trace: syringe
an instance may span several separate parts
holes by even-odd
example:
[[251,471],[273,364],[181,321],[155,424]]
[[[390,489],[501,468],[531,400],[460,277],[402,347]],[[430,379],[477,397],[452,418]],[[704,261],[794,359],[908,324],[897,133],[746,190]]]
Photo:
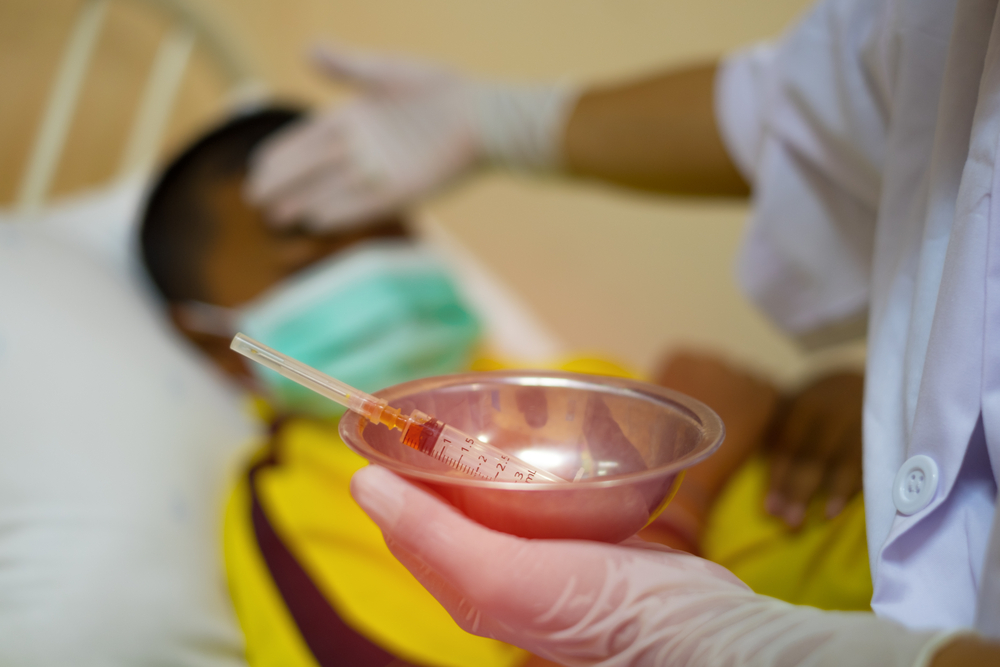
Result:
[[402,415],[400,410],[389,406],[386,401],[367,394],[238,332],[231,343],[231,349],[301,385],[314,391],[358,413],[373,424],[382,424],[402,431],[401,440],[405,445],[439,460],[468,475],[482,479],[500,482],[566,482],[562,478],[542,470],[506,453],[501,449],[475,439],[443,422],[418,410],[414,410],[408,415]]

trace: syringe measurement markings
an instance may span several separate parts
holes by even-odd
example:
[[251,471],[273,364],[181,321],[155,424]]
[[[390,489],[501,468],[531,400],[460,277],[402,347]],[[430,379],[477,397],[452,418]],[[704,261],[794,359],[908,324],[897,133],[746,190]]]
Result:
[[[475,468],[461,462],[464,454],[458,459],[448,455],[442,450],[432,453],[432,456],[440,461],[472,476],[477,477],[489,481],[497,481],[500,471],[496,472],[493,478],[481,472],[481,464]],[[526,482],[531,482],[537,471],[529,470],[527,476],[518,471],[513,472],[516,479],[525,479]],[[501,471],[506,469],[503,467]]]
[[[442,437],[442,442],[446,445],[450,445],[454,443],[446,437]],[[464,453],[457,459],[456,465],[460,465],[464,457]],[[464,452],[469,451],[463,447],[462,450]]]
[[489,478],[478,473],[479,468],[473,469],[466,464],[462,464],[458,461],[444,453],[443,451],[434,452],[433,456],[444,463],[460,470],[472,476],[478,476],[489,481]]
[[[502,463],[498,462],[497,465],[498,470],[495,474],[493,479],[496,480],[499,475],[499,472],[504,471],[507,467]],[[505,456],[502,456],[499,458],[509,464],[509,458]]]

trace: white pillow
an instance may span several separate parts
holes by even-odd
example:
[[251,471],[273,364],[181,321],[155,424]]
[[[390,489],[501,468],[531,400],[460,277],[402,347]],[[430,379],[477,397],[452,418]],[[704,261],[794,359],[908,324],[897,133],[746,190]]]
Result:
[[144,176],[136,175],[105,186],[62,197],[47,204],[43,209],[28,217],[11,210],[0,209],[0,225],[26,225],[34,229],[40,229],[53,238],[66,241],[99,259],[102,264],[132,279],[142,274],[135,250],[137,245],[136,232],[148,182]]
[[0,224],[0,665],[242,665],[243,640],[227,595],[221,549],[221,523],[227,476],[253,429],[239,398],[166,324],[143,294],[114,270],[76,248],[31,229]]

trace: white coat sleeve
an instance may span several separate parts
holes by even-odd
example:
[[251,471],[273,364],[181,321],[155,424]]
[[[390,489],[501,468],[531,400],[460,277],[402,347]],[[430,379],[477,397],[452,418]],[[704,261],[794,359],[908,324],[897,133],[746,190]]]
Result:
[[754,207],[736,268],[743,291],[781,328],[811,347],[862,332],[867,309],[874,231],[880,193],[889,106],[891,62],[880,27],[884,4],[860,0],[834,0],[818,4],[776,44],[755,46],[724,59],[716,79],[716,114],[722,137],[734,161],[754,188]]

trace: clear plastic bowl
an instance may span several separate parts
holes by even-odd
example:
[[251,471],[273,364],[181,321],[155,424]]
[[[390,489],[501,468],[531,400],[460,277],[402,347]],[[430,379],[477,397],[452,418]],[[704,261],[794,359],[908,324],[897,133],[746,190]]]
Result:
[[399,432],[373,425],[354,413],[347,413],[340,422],[340,433],[347,446],[367,460],[433,489],[472,519],[488,527],[522,537],[580,539],[617,543],[636,533],[662,510],[675,490],[683,470],[711,455],[723,441],[724,427],[718,416],[704,404],[677,392],[638,381],[611,377],[540,371],[511,371],[440,376],[396,385],[376,393],[405,414],[416,408],[552,473],[571,479],[583,468],[585,476],[572,483],[497,483],[470,478],[401,443]]

